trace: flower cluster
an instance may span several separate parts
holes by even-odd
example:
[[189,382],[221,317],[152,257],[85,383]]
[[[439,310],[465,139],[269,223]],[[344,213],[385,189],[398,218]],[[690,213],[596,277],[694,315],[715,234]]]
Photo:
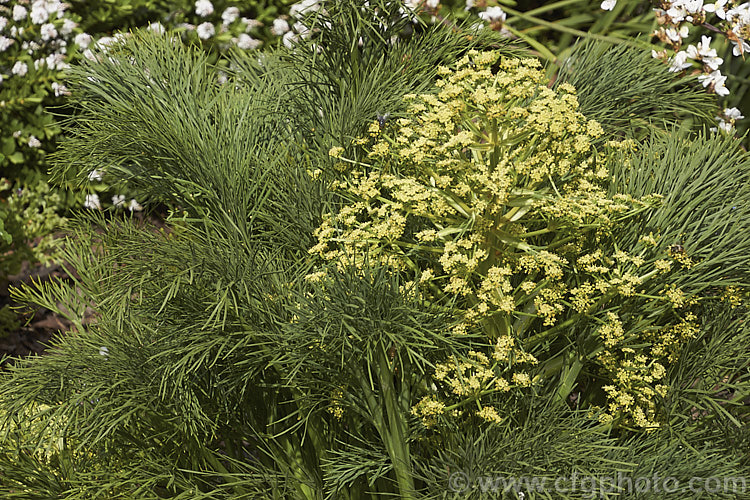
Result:
[[[712,36],[702,35],[700,42],[683,47],[683,41],[691,36],[691,27],[698,26],[722,35],[733,44],[732,54],[736,57],[743,57],[750,47],[750,2],[720,0],[710,3],[699,0],[677,0],[669,2],[661,2],[654,11],[660,27],[652,34],[675,53],[670,57],[667,50],[652,51],[653,57],[667,61],[671,72],[681,72],[698,67],[700,72],[699,80],[704,87],[720,96],[727,96],[730,92],[726,85],[727,76],[722,74],[720,68],[724,61],[711,46],[714,42]],[[726,132],[733,132],[734,121],[727,121],[719,117],[719,129]],[[612,10],[616,5],[616,0],[605,0],[601,5],[601,9]]]
[[[436,425],[440,418],[457,417],[472,414],[488,424],[502,422],[501,410],[493,404],[493,397],[532,386],[533,382],[527,370],[538,363],[536,358],[519,347],[513,337],[505,336],[499,338],[490,355],[474,350],[469,351],[467,357],[460,361],[453,359],[436,365],[433,380],[443,388],[444,400],[438,400],[435,395],[424,396],[412,409],[412,414],[421,418],[424,425],[429,428]],[[469,409],[474,406],[478,406],[477,410]]]
[[[474,350],[463,359],[452,359],[438,365],[433,378],[438,389],[413,410],[429,426],[466,401],[476,401],[482,419],[493,422],[499,393],[554,373],[554,356],[537,351],[544,346],[567,346],[566,328],[583,329],[595,348],[586,359],[600,375],[608,403],[601,420],[649,428],[657,426],[656,401],[664,394],[664,368],[676,361],[678,341],[692,337],[699,327],[693,309],[699,299],[674,284],[678,275],[696,266],[696,259],[679,244],[664,241],[652,232],[623,249],[610,233],[660,204],[659,196],[651,195],[639,199],[607,192],[608,159],[630,155],[637,146],[634,141],[604,142],[602,126],[579,113],[575,89],[568,84],[551,91],[537,61],[502,58],[494,52],[471,52],[451,67],[441,67],[434,94],[406,95],[409,118],[397,118],[385,126],[374,121],[365,136],[330,150],[340,176],[330,184],[350,201],[337,212],[327,214],[316,232],[317,244],[309,251],[340,267],[378,261],[408,276],[426,298],[456,304],[457,317],[453,335],[482,335],[494,345],[494,351]],[[662,311],[656,327],[645,327],[633,318],[617,315],[616,304],[633,303],[636,309]],[[368,165],[347,159],[348,149],[366,148]],[[318,280],[326,272],[323,265],[311,274]]]

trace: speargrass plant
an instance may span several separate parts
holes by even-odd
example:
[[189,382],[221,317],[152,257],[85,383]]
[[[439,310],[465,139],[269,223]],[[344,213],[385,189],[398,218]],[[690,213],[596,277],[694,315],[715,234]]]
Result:
[[[70,88],[79,113],[67,124],[72,135],[56,159],[56,176],[86,178],[91,169],[106,167],[153,199],[172,206],[166,229],[96,211],[72,220],[64,251],[72,278],[16,289],[15,298],[68,317],[74,326],[47,356],[19,361],[0,380],[2,431],[0,491],[6,498],[253,498],[296,499],[455,498],[578,498],[595,490],[603,497],[641,498],[640,493],[606,483],[607,476],[673,476],[681,483],[658,498],[691,498],[690,477],[747,478],[748,312],[742,295],[747,288],[749,156],[727,137],[687,130],[643,134],[644,115],[630,140],[625,120],[615,134],[586,114],[573,84],[550,87],[534,60],[482,33],[422,26],[407,34],[396,5],[389,2],[335,2],[309,19],[311,38],[255,59],[236,53],[228,82],[220,84],[203,54],[184,47],[173,35],[137,34],[99,58],[72,70]],[[545,478],[558,490],[491,485],[486,480],[498,475]],[[576,489],[575,476],[593,477],[587,491]],[[647,112],[670,113],[653,100]]]

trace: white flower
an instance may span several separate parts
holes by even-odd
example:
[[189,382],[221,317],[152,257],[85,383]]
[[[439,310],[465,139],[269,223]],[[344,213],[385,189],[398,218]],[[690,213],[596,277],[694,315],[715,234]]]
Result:
[[723,20],[726,19],[726,10],[725,6],[728,0],[718,0],[713,4],[708,4],[703,6],[704,11],[709,13],[713,13]]
[[58,33],[54,25],[50,23],[48,23],[41,26],[40,31],[41,37],[43,41],[48,41],[57,37]]
[[53,70],[60,70],[68,68],[70,66],[64,62],[65,57],[64,54],[54,53],[47,56],[46,61],[47,67]]
[[120,194],[112,196],[112,202],[115,207],[119,207],[123,205],[125,201],[125,196]]
[[109,46],[117,42],[119,38],[105,36],[98,39],[95,44],[96,48],[106,52]]
[[689,57],[700,60],[713,71],[718,69],[719,66],[723,63],[723,59],[718,57],[716,50],[711,48],[710,45],[712,38],[704,35],[696,48],[695,46],[691,45],[687,48],[687,53]]
[[439,5],[439,0],[426,0],[425,5],[429,8],[433,9],[437,9]]
[[740,56],[749,51],[750,51],[750,44],[741,39],[741,44],[736,41],[732,40],[733,46],[733,56]]
[[253,38],[245,33],[241,33],[235,42],[237,47],[244,50],[255,49],[260,46],[262,42]]
[[617,0],[604,0],[601,4],[600,8],[607,11],[611,11],[616,6]]
[[244,17],[240,19],[242,23],[246,24],[246,29],[245,27],[246,32],[252,31],[251,30],[262,26],[262,23],[254,19],[246,18]]
[[725,18],[728,21],[735,24],[744,25],[748,24],[750,21],[750,4],[744,3],[726,11]]
[[290,27],[287,21],[281,18],[278,18],[273,21],[273,24],[270,31],[275,36],[280,36],[290,31]]
[[4,36],[0,36],[0,52],[2,52],[8,49],[15,41],[15,40],[8,38]]
[[727,78],[727,77],[721,74],[719,70],[716,70],[708,75],[702,75],[697,78],[701,81],[704,87],[712,85],[715,93],[720,96],[725,96],[729,94],[729,90],[725,86],[724,84]]
[[703,63],[713,71],[713,70],[717,70],[722,63],[723,63],[723,59],[718,57],[706,57],[703,59]]
[[101,170],[95,169],[90,172],[89,171],[88,177],[89,181],[93,182],[94,181],[102,181],[102,178],[103,179]]
[[129,204],[128,206],[128,210],[133,211],[141,211],[142,207],[135,199],[131,199]]
[[215,28],[213,24],[209,22],[205,22],[197,26],[197,33],[200,38],[205,40],[211,38],[215,33]]
[[46,10],[50,15],[54,14],[58,14],[58,18],[65,10],[65,4],[57,0],[47,0],[46,2],[43,0],[38,0],[34,4],[46,5]]
[[87,194],[85,198],[84,205],[85,208],[93,209],[97,209],[97,210],[101,209],[101,206],[99,198],[97,194]]
[[718,122],[718,130],[716,127],[712,127],[710,131],[715,132],[720,129],[722,131],[727,133],[731,133],[734,129],[734,127],[731,122],[727,122],[722,119],[718,117],[717,116]]
[[410,11],[414,11],[419,8],[420,4],[422,0],[404,0],[404,4]]
[[283,35],[282,40],[283,44],[288,48],[292,48],[293,45],[298,39],[297,35],[291,31],[289,31]]
[[466,4],[465,10],[467,11],[474,7],[475,5],[475,0],[466,0],[465,4]]
[[201,17],[205,17],[208,16],[214,12],[214,7],[212,3],[208,0],[197,0],[195,3],[196,14]]
[[507,15],[500,7],[496,6],[487,8],[484,12],[480,12],[478,15],[481,19],[488,22],[505,21],[507,17]]
[[45,6],[35,3],[31,11],[31,17],[32,23],[37,24],[41,24],[45,22],[49,19],[49,14]]
[[108,357],[109,353],[108,348],[104,346],[103,346],[99,348],[99,353],[101,356]]
[[58,97],[64,95],[70,95],[70,93],[65,85],[57,83],[58,82],[53,82],[51,85],[52,90],[53,90],[56,97]]
[[673,42],[679,42],[683,39],[689,37],[689,29],[688,25],[684,25],[678,30],[674,28],[670,28],[666,29],[665,33],[668,38]]
[[298,18],[304,15],[317,11],[320,7],[319,0],[303,0],[291,6],[289,12],[290,15]]
[[26,8],[20,5],[15,5],[13,8],[12,13],[13,19],[16,21],[20,21],[25,19],[27,15],[27,11],[28,12]]
[[163,25],[159,22],[155,22],[148,25],[147,30],[151,31],[159,35],[161,35],[165,33],[165,29]]
[[225,9],[221,16],[224,24],[228,25],[236,21],[240,13],[238,7],[229,7]]
[[74,39],[75,44],[81,48],[81,49],[85,49],[89,46],[92,41],[92,36],[87,33],[81,33],[76,35]]
[[676,53],[674,57],[670,60],[671,63],[669,69],[670,72],[679,72],[692,66],[691,63],[687,62],[688,54],[686,51],[681,51]]
[[731,108],[725,108],[723,112],[724,116],[729,119],[734,120],[739,120],[744,118],[739,109],[735,107]]
[[299,21],[295,23],[293,27],[296,32],[303,38],[308,38],[310,35],[310,29],[304,24],[300,21]]
[[7,26],[8,20],[7,18],[0,16],[0,32],[2,32],[5,28]]
[[45,64],[45,60],[42,58],[34,60],[34,67],[36,70],[40,70],[38,69]]
[[698,47],[700,55],[704,57],[716,57],[717,54],[715,49],[712,49],[710,46],[712,39],[711,37],[703,35],[701,38],[701,42],[698,43]]
[[28,71],[28,67],[27,64],[20,61],[17,61],[12,68],[11,71],[14,74],[22,77],[26,75]]
[[66,36],[72,33],[72,32],[78,25],[78,24],[70,19],[66,18],[63,22],[62,26],[60,30],[61,35]]
[[37,138],[33,135],[31,135],[28,141],[28,146],[34,148],[38,148],[42,145],[38,138]]

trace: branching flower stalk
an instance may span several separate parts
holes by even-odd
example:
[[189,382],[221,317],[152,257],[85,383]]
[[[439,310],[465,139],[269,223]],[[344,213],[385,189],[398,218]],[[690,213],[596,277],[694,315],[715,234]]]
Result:
[[[690,308],[702,298],[686,295],[668,281],[668,274],[695,263],[681,251],[659,252],[654,234],[646,235],[625,252],[609,233],[659,206],[660,196],[648,194],[639,199],[623,194],[608,195],[604,188],[609,177],[608,162],[616,151],[626,156],[636,149],[635,141],[602,141],[602,126],[578,113],[574,87],[563,83],[554,92],[546,86],[537,61],[500,58],[496,53],[470,53],[452,67],[440,67],[437,94],[406,95],[414,119],[400,118],[392,132],[373,122],[367,137],[355,141],[355,146],[366,146],[371,164],[364,172],[345,159],[343,147],[332,148],[329,155],[342,159],[343,178],[332,183],[352,203],[326,218],[317,231],[318,244],[310,251],[342,267],[369,258],[404,272],[437,302],[450,297],[462,311],[453,332],[457,336],[480,330],[491,345],[510,337],[530,353],[553,347],[565,350],[572,329],[584,329],[582,341],[591,350],[581,358],[548,351],[539,361],[536,383],[565,371],[558,393],[563,400],[573,388],[584,362],[597,364],[609,399],[609,412],[600,418],[643,427],[658,426],[652,395],[665,393],[660,382],[667,356],[673,363],[676,338],[689,339],[696,333]],[[608,311],[612,304],[624,301],[644,301],[660,311],[655,336],[646,329],[623,335],[621,318]],[[643,372],[634,378],[626,375],[623,369]],[[660,295],[642,293],[655,286]],[[568,359],[566,371],[559,360]],[[497,366],[482,368],[497,373]]]

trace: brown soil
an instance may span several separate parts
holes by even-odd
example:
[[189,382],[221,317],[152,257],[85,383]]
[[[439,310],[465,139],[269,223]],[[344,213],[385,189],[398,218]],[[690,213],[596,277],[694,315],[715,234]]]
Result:
[[[64,318],[60,318],[47,309],[38,309],[34,311],[24,308],[16,310],[19,314],[20,326],[12,331],[0,332],[0,364],[4,368],[11,360],[6,358],[24,357],[31,355],[42,355],[49,345],[61,331],[67,331],[70,325]],[[10,296],[10,288],[34,282],[62,279],[69,279],[63,268],[59,265],[54,265],[50,267],[40,266],[31,266],[25,262],[20,272],[14,276],[10,276],[6,282],[0,285],[0,307],[9,304],[14,308],[19,306]]]

